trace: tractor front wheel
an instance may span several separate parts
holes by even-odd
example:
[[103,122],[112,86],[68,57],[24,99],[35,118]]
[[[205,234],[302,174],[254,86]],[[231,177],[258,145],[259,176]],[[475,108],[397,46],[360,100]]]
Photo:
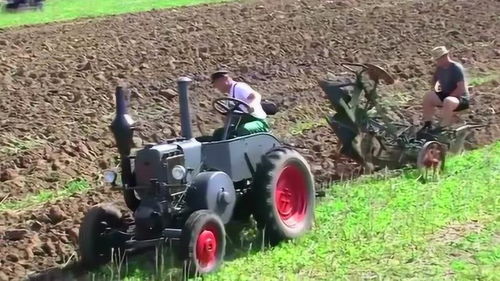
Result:
[[95,205],[86,213],[79,230],[79,249],[82,265],[90,269],[95,268],[110,261],[112,253],[112,245],[105,235],[109,230],[119,228],[122,226],[122,216],[119,210],[113,206],[109,205]]
[[292,239],[301,236],[312,227],[314,216],[315,196],[314,179],[307,162],[299,153],[291,149],[285,148],[278,148],[268,153],[263,157],[262,161],[257,170],[254,183],[255,197],[255,208],[254,212],[255,218],[260,229],[264,229],[264,238],[274,245],[285,239]]
[[187,261],[185,268],[190,276],[197,274],[206,274],[216,271],[222,263],[225,254],[226,240],[226,235],[224,225],[219,217],[211,211],[207,210],[198,210],[189,216],[182,231],[180,252],[182,260]]

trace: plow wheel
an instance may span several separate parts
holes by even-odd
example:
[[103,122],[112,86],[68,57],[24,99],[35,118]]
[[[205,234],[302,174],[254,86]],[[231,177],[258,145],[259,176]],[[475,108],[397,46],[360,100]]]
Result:
[[421,150],[419,152],[417,160],[417,166],[420,171],[426,176],[429,170],[431,170],[434,176],[438,172],[444,171],[446,152],[446,150],[444,145],[436,141],[430,141],[425,143]]
[[394,83],[395,81],[393,77],[387,72],[382,68],[376,65],[365,63],[366,71],[369,77],[374,81],[378,83],[382,79],[386,84],[390,85]]

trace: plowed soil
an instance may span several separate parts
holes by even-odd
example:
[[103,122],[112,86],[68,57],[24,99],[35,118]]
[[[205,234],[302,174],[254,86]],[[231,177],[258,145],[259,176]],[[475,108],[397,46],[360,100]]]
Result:
[[[420,119],[420,99],[427,90],[432,65],[427,52],[436,45],[446,45],[453,50],[453,56],[471,71],[492,72],[500,67],[500,2],[495,0],[439,1],[340,1],[309,0],[305,1],[262,1],[195,7],[57,24],[43,25],[2,31],[0,39],[0,200],[19,200],[36,191],[60,188],[67,180],[82,176],[98,187],[100,171],[115,164],[116,150],[108,128],[114,114],[113,93],[118,81],[126,81],[132,92],[132,115],[144,126],[139,136],[146,142],[159,141],[179,135],[180,129],[175,80],[182,75],[194,78],[191,96],[197,124],[208,134],[222,121],[211,109],[211,101],[219,95],[210,86],[207,75],[221,65],[233,70],[237,79],[247,81],[266,97],[279,101],[282,112],[273,118],[275,133],[290,143],[296,144],[311,163],[318,182],[352,176],[358,167],[336,154],[336,139],[325,125],[310,128],[297,135],[290,134],[290,128],[324,119],[328,106],[316,81],[329,73],[343,71],[334,64],[341,61],[373,62],[384,67],[398,79],[395,85],[386,88],[388,101],[400,93],[409,93],[409,98],[401,108],[404,118],[410,121]],[[95,203],[121,200],[120,194],[103,186],[92,191],[26,210],[0,213],[0,281],[21,279],[29,273],[62,264],[74,258],[77,229],[85,211]],[[466,120],[489,123],[489,127],[477,132],[477,144],[484,144],[500,138],[500,91],[498,79],[474,88],[472,109],[462,117]],[[3,149],[16,141],[24,144],[22,150]]]

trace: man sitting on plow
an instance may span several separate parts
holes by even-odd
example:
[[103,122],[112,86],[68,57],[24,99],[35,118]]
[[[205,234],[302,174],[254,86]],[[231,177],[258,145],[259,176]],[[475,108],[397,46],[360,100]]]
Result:
[[469,108],[469,94],[464,75],[464,70],[461,64],[450,59],[449,52],[443,45],[432,49],[432,58],[435,60],[437,67],[432,79],[433,91],[429,92],[424,98],[423,103],[423,116],[424,126],[421,130],[430,130],[432,126],[432,119],[435,113],[437,107],[442,107],[442,114],[440,123],[440,127],[434,129],[437,133],[442,127],[446,127],[451,125],[455,113]]

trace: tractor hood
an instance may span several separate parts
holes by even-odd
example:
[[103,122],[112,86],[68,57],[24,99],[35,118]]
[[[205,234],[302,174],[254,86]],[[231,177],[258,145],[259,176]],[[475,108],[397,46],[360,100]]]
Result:
[[[180,183],[179,181],[172,178],[172,168],[178,165],[182,166],[187,171],[191,171],[195,174],[199,173],[201,158],[201,144],[192,138],[191,140],[187,140],[163,144],[149,145],[142,149],[136,152],[134,167],[136,182],[137,186],[146,186],[150,184],[152,180],[158,180],[159,182],[170,183]],[[190,182],[190,176],[185,179]]]

